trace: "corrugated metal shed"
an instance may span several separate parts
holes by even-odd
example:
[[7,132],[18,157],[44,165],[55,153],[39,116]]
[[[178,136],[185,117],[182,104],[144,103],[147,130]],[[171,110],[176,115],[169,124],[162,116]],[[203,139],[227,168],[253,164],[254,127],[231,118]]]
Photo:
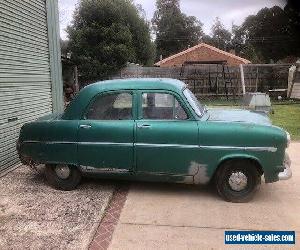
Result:
[[62,97],[61,68],[59,60],[60,56],[59,48],[57,6],[57,0],[6,0],[0,2],[0,132],[0,174],[15,166],[18,162],[16,147],[16,142],[20,128],[24,123],[32,121],[41,116],[56,111],[61,111],[63,106]]

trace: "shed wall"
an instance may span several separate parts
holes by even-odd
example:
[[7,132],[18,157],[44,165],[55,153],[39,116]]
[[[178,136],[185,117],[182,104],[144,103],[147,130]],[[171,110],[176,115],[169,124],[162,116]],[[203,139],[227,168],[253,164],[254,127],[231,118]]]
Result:
[[46,0],[6,0],[0,2],[0,132],[0,174],[15,166],[19,162],[16,150],[16,142],[20,129],[23,124],[34,120],[53,111],[53,98],[52,94],[53,84],[51,76],[51,67],[49,45],[47,14]]

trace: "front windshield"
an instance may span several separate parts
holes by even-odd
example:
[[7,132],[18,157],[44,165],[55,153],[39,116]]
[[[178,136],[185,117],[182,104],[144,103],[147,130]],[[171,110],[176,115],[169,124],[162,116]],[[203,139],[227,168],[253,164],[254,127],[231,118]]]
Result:
[[183,92],[184,95],[195,112],[199,117],[202,117],[204,115],[205,111],[205,107],[201,104],[200,103],[196,97],[189,89],[185,89]]

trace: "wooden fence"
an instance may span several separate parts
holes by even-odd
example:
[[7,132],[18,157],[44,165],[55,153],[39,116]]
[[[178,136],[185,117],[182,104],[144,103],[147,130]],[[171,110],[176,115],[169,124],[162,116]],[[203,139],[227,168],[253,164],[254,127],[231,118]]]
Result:
[[[184,81],[197,96],[206,97],[237,97],[243,94],[243,89],[241,75],[241,71],[239,66],[232,66],[211,64],[198,64],[196,65],[188,65],[180,67],[161,68],[157,67],[144,67],[133,65],[127,67],[120,71],[120,73],[114,76],[113,79],[120,78],[172,78]],[[247,65],[243,65],[245,88],[246,92],[268,92],[269,90],[280,89],[287,89],[288,85],[288,73],[291,65],[285,64],[251,64]]]

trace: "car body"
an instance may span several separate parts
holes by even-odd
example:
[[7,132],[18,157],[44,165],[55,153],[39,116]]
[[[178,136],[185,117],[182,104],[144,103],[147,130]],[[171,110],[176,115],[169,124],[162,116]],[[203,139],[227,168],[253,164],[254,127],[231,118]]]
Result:
[[[68,107],[63,114],[53,114],[24,125],[21,129],[17,147],[21,161],[27,165],[46,164],[52,174],[47,175],[54,186],[68,190],[74,188],[78,183],[65,187],[63,183],[70,177],[70,171],[77,170],[76,175],[91,174],[104,178],[108,178],[192,184],[206,184],[215,179],[219,182],[225,178],[227,183],[220,184],[239,194],[238,198],[222,196],[227,200],[241,202],[249,199],[254,190],[246,194],[242,194],[241,186],[248,186],[253,174],[255,187],[260,183],[261,174],[268,183],[291,177],[290,162],[286,153],[286,149],[290,141],[288,133],[278,127],[273,126],[266,115],[245,110],[213,109],[208,110],[198,102],[196,98],[182,81],[171,79],[125,79],[99,82],[85,87]],[[248,175],[241,170],[247,168],[256,172]]]

